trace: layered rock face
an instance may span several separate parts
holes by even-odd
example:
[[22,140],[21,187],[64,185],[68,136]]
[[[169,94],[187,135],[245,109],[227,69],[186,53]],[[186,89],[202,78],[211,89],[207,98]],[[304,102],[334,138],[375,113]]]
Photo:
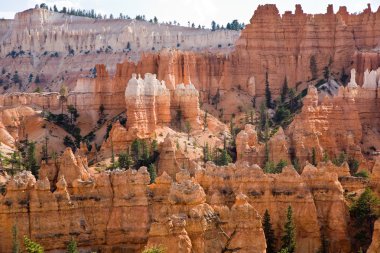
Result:
[[[268,144],[270,159],[277,162],[281,159],[289,162],[291,156],[298,158],[300,162],[304,165],[306,161],[311,161],[313,149],[315,149],[317,162],[321,161],[324,154],[326,154],[331,158],[336,157],[338,153],[344,152],[360,161],[363,159],[362,153],[367,152],[372,147],[378,148],[380,142],[377,135],[380,116],[377,109],[378,99],[376,95],[379,78],[379,71],[366,71],[364,74],[364,83],[363,87],[358,86],[355,79],[355,70],[353,70],[351,80],[347,87],[340,87],[336,96],[326,96],[319,94],[317,90],[314,86],[310,86],[307,94],[303,101],[303,106],[301,112],[295,116],[294,120],[286,130],[286,134],[281,128],[269,141]],[[251,125],[246,125],[245,129],[238,134],[236,139],[237,149],[237,159],[243,161],[247,161],[252,164],[255,163],[262,164],[265,154],[265,145],[258,141],[256,132]]]
[[197,172],[195,177],[205,190],[207,196],[207,200],[215,210],[223,210],[222,205],[233,206],[234,198],[240,193],[246,194],[249,202],[262,216],[267,208],[270,214],[276,237],[280,239],[285,219],[285,210],[289,205],[293,207],[297,233],[297,252],[317,252],[321,245],[321,233],[328,237],[331,249],[339,249],[343,252],[350,252],[350,241],[347,233],[348,219],[348,212],[344,200],[342,188],[335,173],[326,173],[314,168],[311,172],[307,169],[300,177],[292,168],[286,167],[281,174],[276,175],[264,174],[262,170],[255,165],[250,167],[241,163],[220,168],[210,164],[206,168]]
[[[221,54],[178,52],[163,51],[157,54],[147,54],[142,56],[140,62],[136,64],[127,62],[123,64],[123,72],[147,73],[146,72],[158,73],[158,78],[169,82],[174,79],[178,84],[185,81],[190,77],[194,85],[201,93],[201,97],[205,102],[210,94],[214,96],[218,89],[227,90],[238,85],[252,96],[264,97],[264,86],[256,84],[265,82],[265,73],[268,72],[271,94],[278,95],[286,76],[289,87],[296,87],[297,83],[302,83],[321,76],[323,68],[329,65],[329,58],[332,62],[332,71],[341,74],[343,68],[347,74],[350,67],[356,67],[360,72],[358,78],[362,79],[364,70],[378,67],[380,63],[378,55],[375,51],[373,56],[362,56],[365,51],[375,50],[380,33],[376,28],[380,21],[379,15],[380,11],[372,12],[370,7],[360,14],[348,14],[347,10],[342,6],[335,15],[330,5],[326,14],[311,15],[303,13],[301,6],[297,5],[295,13],[287,12],[281,16],[275,5],[260,5],[237,41],[235,50],[229,54]],[[317,71],[316,76],[312,76],[310,65],[310,61],[313,56]],[[368,57],[373,60],[361,60]]]
[[148,73],[143,80],[140,77],[136,80],[136,74],[133,74],[129,82],[125,91],[125,97],[127,113],[127,130],[136,133],[138,137],[143,138],[149,137],[155,130],[159,126],[166,126],[174,120],[188,122],[194,128],[199,128],[199,102],[198,98],[199,94],[193,85],[185,85],[181,84],[175,87],[172,95],[170,95],[169,89],[167,89],[164,81],[161,82],[157,80],[156,76]]
[[87,162],[87,158],[79,155],[74,155],[71,148],[67,148],[59,159],[60,160],[47,163],[43,163],[39,171],[39,177],[44,179],[47,178],[54,185],[59,179],[64,178],[69,187],[76,185],[81,182],[93,180],[88,171]]
[[[23,50],[59,52],[58,57],[40,56],[36,64],[31,65],[29,59],[35,56],[26,54],[21,57],[22,65],[21,69],[6,69],[11,73],[18,70],[21,77],[26,80],[30,73],[43,75],[43,80],[50,84],[49,89],[58,90],[63,81],[71,87],[94,67],[94,63],[104,63],[114,74],[115,81],[125,87],[132,73],[157,73],[157,79],[165,81],[169,90],[173,90],[178,83],[190,84],[189,79],[199,91],[202,102],[209,101],[219,90],[226,91],[238,86],[252,96],[258,96],[257,104],[265,93],[263,84],[267,71],[272,95],[277,96],[286,76],[290,87],[303,89],[311,79],[321,77],[323,68],[332,61],[331,72],[342,74],[343,69],[346,74],[353,67],[357,68],[359,73],[357,78],[362,80],[365,69],[375,69],[380,66],[379,56],[375,50],[380,36],[379,25],[379,10],[373,13],[370,7],[360,14],[349,14],[343,6],[334,14],[330,5],[326,14],[311,15],[303,13],[301,6],[297,5],[294,14],[287,12],[281,16],[275,5],[261,5],[255,12],[250,22],[237,40],[238,33],[226,30],[211,32],[207,30],[190,29],[181,27],[160,25],[130,20],[96,20],[59,14],[39,9],[30,10],[16,15],[15,21],[6,21],[0,32],[4,34],[1,54],[6,54],[20,46]],[[18,64],[9,56],[0,62],[0,66],[8,67]],[[312,75],[309,64],[313,56],[317,72]],[[129,42],[133,52],[126,55],[123,51]],[[203,49],[217,47],[221,44],[221,49],[204,52]],[[64,57],[72,48],[76,54]],[[226,44],[231,46],[236,44],[234,52]],[[92,81],[81,80],[89,85]],[[47,38],[42,39],[42,34],[46,34]],[[53,66],[59,66],[57,71]],[[364,84],[359,80],[358,85]]]
[[127,127],[131,131],[135,131],[140,138],[143,138],[152,133],[158,125],[164,125],[169,123],[171,119],[170,116],[170,97],[169,90],[166,88],[165,83],[162,83],[157,80],[155,75],[149,74],[145,74],[144,79],[136,79],[136,75],[132,75],[132,79],[128,83],[125,93],[125,97],[127,112],[127,116],[128,120]]
[[375,223],[374,230],[372,238],[372,242],[370,246],[367,251],[369,253],[375,253],[380,251],[380,240],[379,242],[380,234],[380,220],[377,220]]
[[303,102],[304,105],[301,113],[297,115],[288,130],[291,141],[295,151],[295,156],[302,161],[311,160],[312,149],[315,149],[319,161],[322,157],[323,153],[326,152],[332,157],[344,150],[351,155],[355,156],[358,152],[361,155],[359,143],[362,139],[362,127],[358,109],[355,103],[355,99],[349,95],[348,89],[345,94],[335,97],[331,100],[327,98],[320,105],[318,102],[318,94],[316,88],[310,87],[308,93]]
[[[349,236],[347,235],[348,211],[344,201],[343,189],[338,180],[338,174],[307,165],[300,177],[291,166],[284,168],[282,173],[277,175],[267,175],[256,165],[252,166],[242,163],[221,167],[209,164],[203,169],[196,169],[194,179],[186,170],[179,170],[174,179],[164,172],[156,180],[155,184],[149,185],[149,175],[145,167],[135,170],[104,172],[91,175],[86,167],[85,160],[67,150],[59,160],[55,174],[58,178],[54,181],[47,179],[52,175],[41,169],[40,180],[36,180],[28,171],[8,180],[5,195],[0,195],[0,219],[3,228],[0,232],[0,250],[6,252],[11,248],[11,233],[13,224],[18,227],[20,236],[27,235],[43,245],[46,250],[63,249],[72,235],[80,247],[95,250],[125,250],[138,253],[145,245],[163,245],[170,252],[220,252],[224,250],[264,253],[266,249],[265,239],[261,223],[261,216],[268,208],[277,239],[281,237],[286,214],[285,210],[289,205],[293,208],[297,234],[297,252],[316,253],[320,248],[322,234],[329,242],[331,252],[337,251],[350,252]],[[51,193],[51,182],[56,190]]]
[[217,47],[220,44],[233,44],[240,33],[226,30],[214,32],[207,30],[195,29],[177,26],[158,24],[134,20],[113,19],[111,20],[93,19],[52,12],[44,9],[34,8],[16,14],[14,20],[1,22],[2,45],[0,48],[1,55],[4,56],[11,51],[17,49],[21,48],[25,51],[39,52],[50,51],[67,52],[71,49],[78,51],[112,50],[117,51],[129,50],[132,49],[136,51],[158,50],[164,47],[180,47],[188,50],[195,49],[194,44],[199,48]]
[[[240,131],[236,138],[237,160],[242,161],[248,162],[250,164],[263,164],[265,160],[265,145],[259,142],[258,137],[253,125],[247,124],[244,130]],[[285,134],[281,126],[274,136],[268,141],[269,159],[276,163],[282,160],[283,161],[290,162],[290,158],[289,151],[290,145],[288,137]]]
[[20,241],[24,235],[40,242],[46,250],[64,249],[71,236],[75,237],[81,247],[110,249],[116,245],[121,245],[120,249],[136,251],[146,243],[149,222],[147,194],[147,185],[149,181],[149,175],[145,168],[138,171],[140,172],[130,171],[110,174],[104,173],[99,175],[92,181],[82,181],[78,175],[76,183],[70,189],[63,175],[58,181],[54,192],[50,192],[50,185],[47,178],[36,181],[30,173],[24,173],[12,179],[7,185],[7,195],[0,195],[0,219],[2,226],[0,233],[0,252],[8,252],[12,246],[12,228],[15,224],[19,228]]
[[[158,79],[166,81],[168,85],[174,80],[173,84],[184,83],[191,77],[192,82],[201,93],[202,100],[206,100],[209,94],[214,95],[218,89],[227,90],[238,85],[250,94],[262,97],[264,93],[264,87],[256,83],[264,83],[266,71],[269,75],[269,81],[273,94],[278,95],[286,75],[290,86],[310,80],[312,76],[311,71],[305,71],[305,66],[309,66],[311,57],[315,56],[318,76],[320,76],[324,67],[328,65],[330,56],[332,60],[332,71],[339,73],[353,65],[362,73],[368,68],[377,68],[380,63],[378,54],[370,51],[377,47],[380,32],[377,28],[379,23],[379,11],[373,13],[369,6],[361,15],[349,14],[343,6],[335,15],[330,5],[326,14],[311,15],[303,13],[301,6],[297,5],[294,14],[287,12],[281,16],[275,5],[264,5],[257,8],[249,24],[238,39],[238,32],[223,30],[212,32],[205,30],[192,29],[174,26],[159,25],[131,20],[96,20],[50,12],[43,9],[33,9],[17,14],[14,21],[4,21],[0,34],[4,34],[0,53],[4,55],[21,47],[24,51],[41,52],[58,52],[66,54],[72,49],[76,53],[82,51],[86,70],[93,67],[93,62],[98,63],[105,62],[116,74],[128,72],[126,82],[132,73],[158,73]],[[65,66],[73,72],[67,76],[63,71],[59,70],[70,85],[83,74],[82,67],[76,56],[70,56],[70,62],[59,55],[57,61],[63,61]],[[59,77],[52,73],[58,71],[47,66],[28,66],[27,60],[20,73],[26,75],[35,71],[43,73],[46,79],[56,84]],[[128,60],[136,60],[136,55],[126,57],[123,53],[128,43],[133,52],[146,52],[163,48],[179,48],[185,52],[171,52],[166,49],[158,53],[147,53],[142,55],[137,63]],[[221,45],[223,53],[207,52],[193,52],[206,48],[217,47]],[[120,61],[125,61],[123,70],[113,68]],[[236,50],[230,53],[226,45],[234,45],[236,41]],[[112,53],[105,61],[104,53],[109,54],[110,49]],[[96,49],[100,55],[91,55]],[[49,57],[40,61],[50,61]]]
[[159,158],[157,168],[157,173],[159,176],[164,173],[168,174],[172,178],[176,178],[176,174],[185,167],[189,170],[190,174],[194,175],[195,169],[199,166],[195,161],[191,161],[180,148],[178,150],[175,144],[174,138],[168,134],[165,138],[163,143],[161,145]]

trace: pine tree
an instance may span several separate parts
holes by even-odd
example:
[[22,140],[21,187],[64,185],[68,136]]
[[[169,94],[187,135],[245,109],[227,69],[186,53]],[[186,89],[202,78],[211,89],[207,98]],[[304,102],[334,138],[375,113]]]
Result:
[[231,117],[230,126],[231,140],[231,144],[230,142],[231,147],[236,147],[236,134],[234,120],[234,116]]
[[252,109],[250,112],[250,124],[254,124],[254,112]]
[[30,142],[29,144],[28,142],[27,153],[26,161],[25,165],[27,170],[31,171],[33,175],[37,178],[38,178],[38,176],[39,166],[38,166],[36,157],[35,152],[35,144],[34,142]]
[[263,217],[263,228],[266,240],[267,248],[267,253],[274,253],[276,252],[275,248],[276,240],[274,233],[274,231],[272,228],[271,220],[270,215],[268,210],[266,208],[266,210]]
[[205,163],[211,160],[210,157],[210,155],[209,146],[207,142],[206,144],[203,148],[203,157],[204,163]]
[[141,159],[145,162],[147,162],[149,160],[150,154],[149,146],[147,144],[145,140],[142,140],[142,155]]
[[117,166],[116,165],[114,150],[112,138],[111,140],[111,163],[110,168],[111,170],[116,169]]
[[287,78],[285,75],[285,78],[283,86],[281,92],[281,102],[284,103],[287,97],[289,89],[288,86]]
[[287,210],[287,215],[286,222],[284,226],[284,235],[281,240],[282,240],[282,249],[288,249],[286,250],[290,253],[294,253],[296,248],[296,233],[295,226],[293,218],[293,211],[291,206],[289,206]]
[[268,72],[266,72],[265,86],[265,90],[266,106],[268,108],[272,108],[272,101],[271,92],[269,87]]
[[37,74],[35,78],[35,83],[37,84],[41,83],[39,75]]
[[79,253],[78,248],[77,250],[77,245],[76,241],[72,238],[71,239],[67,246],[67,253]]
[[291,112],[295,112],[297,105],[296,96],[296,92],[294,88],[290,88],[292,89],[289,89],[288,94],[289,100],[289,104],[290,108],[289,108]]
[[231,161],[232,163],[232,159],[226,150],[225,151],[224,149],[220,151],[220,155],[217,160],[217,165],[222,166],[228,165]]
[[266,165],[269,161],[269,157],[270,155],[268,142],[265,142],[265,146],[264,161],[264,165]]
[[311,161],[312,165],[316,166],[317,165],[316,156],[316,150],[314,146],[312,149],[312,154]]
[[207,122],[208,111],[206,109],[204,116],[203,125],[204,123],[204,131],[205,131],[208,125]]
[[216,30],[216,23],[217,22],[213,21],[211,23],[211,30],[214,31]]
[[265,103],[262,103],[260,106],[259,122],[257,126],[258,126],[258,132],[260,141],[261,139],[262,141],[263,137],[262,133],[265,127],[267,116],[266,112],[266,108]]
[[189,121],[186,121],[185,124],[185,129],[188,136],[188,141],[190,138],[190,133],[192,129],[191,125],[190,125]]
[[275,171],[275,173],[281,173],[283,168],[287,166],[287,161],[281,159],[276,166]]
[[269,121],[268,113],[266,113],[265,123],[264,130],[264,138],[265,142],[268,142],[270,137]]
[[6,162],[10,164],[11,165],[11,169],[10,173],[13,175],[16,174],[16,170],[17,170],[21,169],[19,165],[20,165],[20,159],[18,153],[19,152],[14,151],[11,155],[11,157],[7,159],[6,158]]
[[157,140],[153,140],[151,146],[152,152],[156,152],[158,149],[158,144]]
[[317,68],[316,59],[314,55],[312,55],[310,59],[310,71],[312,76],[312,80],[314,80],[318,78],[318,72]]
[[43,253],[44,251],[43,247],[39,244],[35,242],[28,238],[29,237],[24,236],[24,243],[25,249],[27,253]]
[[68,105],[67,108],[67,109],[70,115],[70,121],[72,125],[75,121],[76,123],[76,121],[79,116],[77,109],[72,105]]
[[148,167],[148,171],[150,175],[150,184],[154,183],[157,175],[156,172],[156,170],[154,164],[150,164]]
[[131,149],[133,158],[135,163],[139,160],[140,160],[141,156],[141,144],[140,140],[136,139],[132,142]]
[[12,227],[12,253],[19,253],[20,251],[20,246],[18,236],[18,228],[15,223]]
[[370,188],[366,188],[365,190],[360,196],[352,205],[350,209],[350,215],[355,219],[356,223],[358,226],[362,226],[363,224],[368,223],[366,224],[373,222],[380,216],[377,210],[377,206],[380,205],[380,201],[373,192]]
[[329,159],[328,153],[325,151],[324,150],[323,156],[322,160],[323,158],[323,162],[327,162]]
[[128,151],[124,152],[123,152],[119,154],[118,160],[118,164],[120,168],[122,168],[129,169],[131,165],[132,167],[133,161]]

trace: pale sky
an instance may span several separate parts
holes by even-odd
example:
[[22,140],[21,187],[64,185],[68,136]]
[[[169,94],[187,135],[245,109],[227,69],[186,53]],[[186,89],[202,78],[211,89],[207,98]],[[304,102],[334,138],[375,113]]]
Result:
[[94,9],[97,13],[108,14],[113,13],[115,17],[118,17],[120,12],[134,18],[137,14],[145,15],[148,20],[156,16],[159,21],[176,21],[183,25],[187,26],[188,22],[204,25],[210,28],[211,21],[214,20],[221,25],[236,19],[247,24],[258,5],[268,3],[276,3],[281,13],[287,10],[294,11],[296,3],[302,4],[304,12],[311,13],[325,13],[328,4],[333,2],[335,13],[341,5],[346,5],[349,12],[360,12],[367,7],[367,3],[371,3],[372,11],[376,11],[379,8],[380,0],[353,0],[349,1],[345,0],[300,0],[296,1],[292,0],[268,0],[264,1],[252,0],[3,0],[0,9],[0,17],[9,18],[13,18],[15,13],[35,6],[35,4],[44,2],[50,7],[56,4],[59,10],[64,6],[85,9]]

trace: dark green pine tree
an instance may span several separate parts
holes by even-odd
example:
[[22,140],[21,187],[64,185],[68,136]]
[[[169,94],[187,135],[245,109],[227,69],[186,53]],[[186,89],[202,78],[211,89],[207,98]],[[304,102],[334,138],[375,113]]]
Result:
[[28,142],[27,152],[26,163],[25,165],[28,170],[30,170],[35,177],[38,178],[39,165],[38,167],[35,151],[35,144],[34,142],[30,142],[29,144]]
[[143,140],[142,143],[142,157],[141,157],[144,162],[147,162],[149,160],[150,154],[149,146],[147,144],[145,140]]
[[154,164],[150,164],[148,167],[148,171],[150,175],[150,184],[154,183],[157,176],[156,171]]
[[218,160],[218,165],[223,166],[227,165],[232,162],[232,159],[228,153],[224,148],[222,151],[221,149],[219,160],[218,158],[219,162]]
[[141,143],[139,139],[135,139],[132,143],[131,148],[133,158],[135,163],[139,160],[140,160],[141,156],[141,149],[142,151]]
[[286,249],[289,253],[294,253],[296,248],[296,231],[294,222],[293,217],[293,211],[291,206],[289,206],[287,210],[287,217],[286,222],[284,226],[284,235],[281,240],[282,240],[282,249]]
[[269,87],[268,72],[266,72],[265,85],[265,90],[266,106],[268,108],[272,108],[272,101],[271,92]]
[[12,253],[19,253],[20,251],[20,247],[18,231],[18,228],[15,223],[12,228]]
[[114,153],[113,142],[111,138],[111,163],[110,168],[111,170],[116,169],[117,166],[114,165],[116,165],[115,161],[115,157]]
[[276,253],[275,247],[276,241],[275,234],[274,236],[274,231],[272,228],[271,220],[270,215],[267,209],[266,210],[263,217],[263,227],[266,240],[267,248],[267,253]]
[[311,161],[312,165],[317,166],[316,154],[316,150],[314,146],[312,149],[312,156]]
[[120,153],[118,159],[118,163],[120,168],[129,169],[131,165],[132,167],[133,162],[132,158],[129,153],[128,151],[124,152]]
[[287,77],[285,75],[285,78],[283,86],[281,92],[281,102],[284,103],[288,95],[289,88],[288,87]]
[[210,152],[208,143],[206,143],[206,144],[203,148],[203,159],[204,163],[205,163],[211,160],[210,156]]

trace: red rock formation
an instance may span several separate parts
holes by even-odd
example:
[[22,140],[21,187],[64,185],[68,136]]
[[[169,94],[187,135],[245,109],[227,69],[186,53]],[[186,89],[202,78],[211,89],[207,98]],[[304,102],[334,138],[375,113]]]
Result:
[[360,50],[374,49],[377,45],[377,40],[380,36],[380,32],[374,28],[380,22],[379,11],[375,13],[368,10],[359,15],[349,14],[343,7],[335,15],[330,5],[326,14],[313,15],[304,14],[300,6],[296,6],[295,14],[287,12],[281,17],[275,5],[260,5],[236,43],[236,50],[227,56],[207,54],[203,53],[197,54],[174,51],[164,51],[156,55],[149,54],[143,55],[138,64],[126,63],[119,67],[117,72],[119,76],[123,73],[129,75],[134,72],[143,74],[147,72],[158,73],[158,78],[166,81],[169,85],[185,82],[190,78],[195,87],[200,90],[202,99],[207,98],[207,93],[215,94],[217,89],[227,90],[239,84],[243,90],[260,97],[264,96],[264,85],[254,85],[258,83],[264,83],[266,71],[269,75],[270,88],[275,95],[279,93],[286,75],[289,86],[294,87],[296,83],[305,82],[311,79],[312,75],[309,70],[311,56],[315,57],[319,76],[321,76],[322,70],[329,62],[330,57],[333,62],[332,68],[334,72],[340,72],[344,69],[348,70],[353,60],[360,73],[364,72],[363,66],[377,68],[380,62],[377,57],[372,64],[362,63]]
[[[265,144],[258,141],[258,137],[253,125],[246,124],[244,130],[240,131],[236,138],[237,158],[238,161],[246,161],[252,164],[258,164],[263,165],[265,158]],[[290,162],[289,151],[289,141],[282,128],[280,127],[276,133],[268,142],[269,155],[269,159],[277,164],[281,160],[285,161],[289,163]]]
[[375,253],[380,252],[380,239],[379,241],[380,235],[380,220],[377,220],[375,223],[372,239],[372,242],[370,246],[367,251],[367,253]]
[[196,174],[196,181],[200,183],[205,190],[208,200],[215,210],[219,211],[223,205],[233,206],[234,196],[242,193],[248,196],[249,202],[260,214],[264,214],[265,208],[269,210],[276,236],[280,236],[285,218],[285,210],[290,204],[293,208],[297,232],[297,252],[316,252],[320,246],[320,228],[334,249],[340,249],[344,252],[350,252],[349,236],[347,232],[348,220],[348,210],[345,204],[342,187],[339,182],[337,174],[317,170],[316,168],[305,169],[301,177],[292,168],[286,167],[281,174],[277,175],[264,174],[260,168],[256,166],[249,167],[240,163],[235,165],[219,168],[208,164],[204,170],[199,170]]
[[354,157],[361,155],[359,143],[362,138],[362,127],[358,108],[355,103],[355,99],[350,95],[348,90],[345,96],[343,94],[333,98],[332,100],[327,99],[323,100],[321,104],[318,103],[318,94],[316,88],[310,87],[308,91],[308,95],[304,98],[302,112],[297,115],[287,131],[291,141],[291,145],[295,151],[295,155],[302,163],[307,160],[311,161],[312,150],[315,149],[316,153],[317,161],[321,160],[323,153],[327,152],[331,158],[343,151]]
[[149,226],[147,185],[149,181],[149,173],[143,168],[138,171],[117,172],[110,174],[103,173],[96,176],[95,180],[91,182],[79,181],[68,191],[66,181],[63,176],[57,182],[57,189],[54,193],[50,192],[50,185],[47,179],[36,181],[30,173],[25,173],[17,176],[8,183],[6,196],[0,195],[0,219],[2,226],[0,233],[0,252],[9,252],[12,245],[12,226],[17,225],[21,241],[23,234],[42,244],[46,250],[64,249],[71,236],[75,237],[80,247],[92,247],[105,250],[118,246],[121,250],[126,249],[138,251],[146,243]]
[[319,223],[321,224],[321,233],[324,238],[329,238],[329,252],[335,252],[339,251],[346,252],[350,252],[350,238],[348,233],[349,215],[348,210],[343,193],[343,189],[338,180],[338,174],[334,172],[327,172],[322,169],[318,169],[308,163],[303,170],[302,177],[310,190],[316,205]]
[[[198,183],[191,181],[188,173],[181,172],[185,174],[177,177],[177,183],[167,184],[170,182],[170,178],[165,172],[161,177],[157,178],[157,184],[152,187],[153,197],[164,200],[153,204],[152,216],[154,221],[149,236],[148,246],[159,242],[167,248],[169,252],[178,252],[174,250],[181,248],[181,252],[217,252],[221,251],[222,247],[215,213],[211,206],[206,203],[206,196],[204,190]],[[170,240],[164,240],[167,236]]]
[[186,157],[182,150],[177,149],[173,138],[168,134],[165,138],[164,142],[161,145],[160,150],[160,154],[157,167],[157,173],[159,176],[164,173],[167,173],[171,178],[175,179],[178,172],[185,167],[194,175],[194,170],[197,165],[194,161],[190,161],[190,159]]
[[169,90],[166,88],[165,83],[162,83],[157,80],[155,75],[149,74],[145,74],[144,79],[136,79],[136,74],[134,74],[128,83],[125,93],[125,97],[127,112],[127,127],[129,131],[137,132],[137,137],[142,138],[149,137],[159,125],[163,126],[170,123],[170,97]]

